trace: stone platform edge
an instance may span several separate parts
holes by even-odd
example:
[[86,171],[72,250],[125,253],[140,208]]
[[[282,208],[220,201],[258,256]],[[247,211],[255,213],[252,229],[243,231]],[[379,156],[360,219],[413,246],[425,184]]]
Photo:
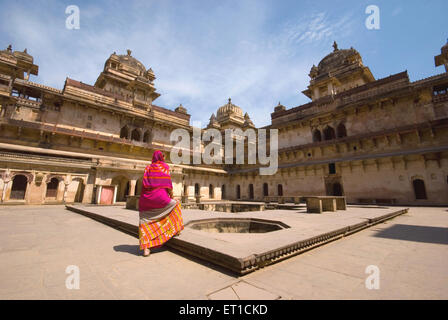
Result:
[[[215,264],[230,270],[239,275],[244,275],[271,264],[276,263],[291,257],[344,237],[408,212],[409,208],[406,208],[374,218],[368,218],[364,221],[353,225],[341,228],[304,240],[298,241],[282,247],[260,254],[256,254],[241,258],[237,258],[212,249],[208,248],[177,238],[173,238],[165,244],[171,248]],[[113,219],[87,211],[72,205],[65,205],[68,210],[81,214],[138,238],[138,226],[133,225],[125,222]]]

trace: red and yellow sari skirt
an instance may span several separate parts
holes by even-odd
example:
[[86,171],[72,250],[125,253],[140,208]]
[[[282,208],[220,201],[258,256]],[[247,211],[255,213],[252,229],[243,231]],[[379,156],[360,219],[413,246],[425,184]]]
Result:
[[152,221],[150,220],[140,219],[139,228],[139,235],[140,249],[143,250],[147,248],[157,247],[163,244],[184,229],[183,220],[181,212],[181,206],[179,202],[178,202],[169,214],[159,220]]

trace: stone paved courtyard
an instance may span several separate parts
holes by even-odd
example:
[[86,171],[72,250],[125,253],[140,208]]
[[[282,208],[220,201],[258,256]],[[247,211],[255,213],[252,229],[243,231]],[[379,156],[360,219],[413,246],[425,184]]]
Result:
[[[0,206],[0,299],[273,299],[448,299],[448,208],[411,207],[408,213],[365,230],[239,278],[221,268],[166,248],[155,251],[147,259],[138,255],[138,239],[57,205],[51,206]],[[366,270],[367,265],[377,265],[380,271],[380,290],[369,290],[365,288]],[[80,290],[67,290],[65,284],[67,276],[65,272],[67,265],[77,265],[80,269]]]

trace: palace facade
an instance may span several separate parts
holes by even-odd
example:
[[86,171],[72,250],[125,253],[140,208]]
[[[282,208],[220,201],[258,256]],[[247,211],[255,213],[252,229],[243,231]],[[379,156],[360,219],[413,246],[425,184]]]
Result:
[[[279,129],[279,167],[275,175],[261,176],[257,165],[171,165],[175,197],[201,195],[203,200],[261,200],[266,196],[346,195],[348,203],[380,203],[442,205],[448,204],[448,75],[447,71],[448,43],[436,58],[436,65],[445,65],[445,72],[412,83],[406,71],[376,80],[355,49],[341,49],[334,43],[332,52],[310,69],[310,85],[302,92],[312,101],[289,109],[279,103],[271,115],[271,124],[262,129]],[[126,196],[140,194],[142,174],[155,149],[163,150],[169,162],[169,154],[174,142],[170,141],[170,134],[175,129],[193,130],[187,110],[181,104],[173,110],[153,104],[160,95],[154,86],[155,74],[130,54],[111,54],[93,86],[68,77],[62,90],[29,81],[31,75],[38,76],[38,67],[27,51],[14,51],[10,47],[0,52],[0,182],[1,202],[35,204],[73,202],[108,204],[125,201]],[[247,113],[229,100],[210,117],[208,127],[223,131],[229,128],[256,128]]]

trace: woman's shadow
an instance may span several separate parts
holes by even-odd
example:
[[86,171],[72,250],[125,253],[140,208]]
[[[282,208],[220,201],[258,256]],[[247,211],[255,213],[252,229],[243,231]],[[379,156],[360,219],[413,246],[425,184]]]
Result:
[[[118,245],[113,247],[115,252],[125,252],[134,255],[138,256],[142,256],[142,250],[140,250],[140,246],[138,245]],[[151,248],[151,254],[156,253],[162,252],[167,250],[167,248],[163,246],[159,247],[153,248]]]

